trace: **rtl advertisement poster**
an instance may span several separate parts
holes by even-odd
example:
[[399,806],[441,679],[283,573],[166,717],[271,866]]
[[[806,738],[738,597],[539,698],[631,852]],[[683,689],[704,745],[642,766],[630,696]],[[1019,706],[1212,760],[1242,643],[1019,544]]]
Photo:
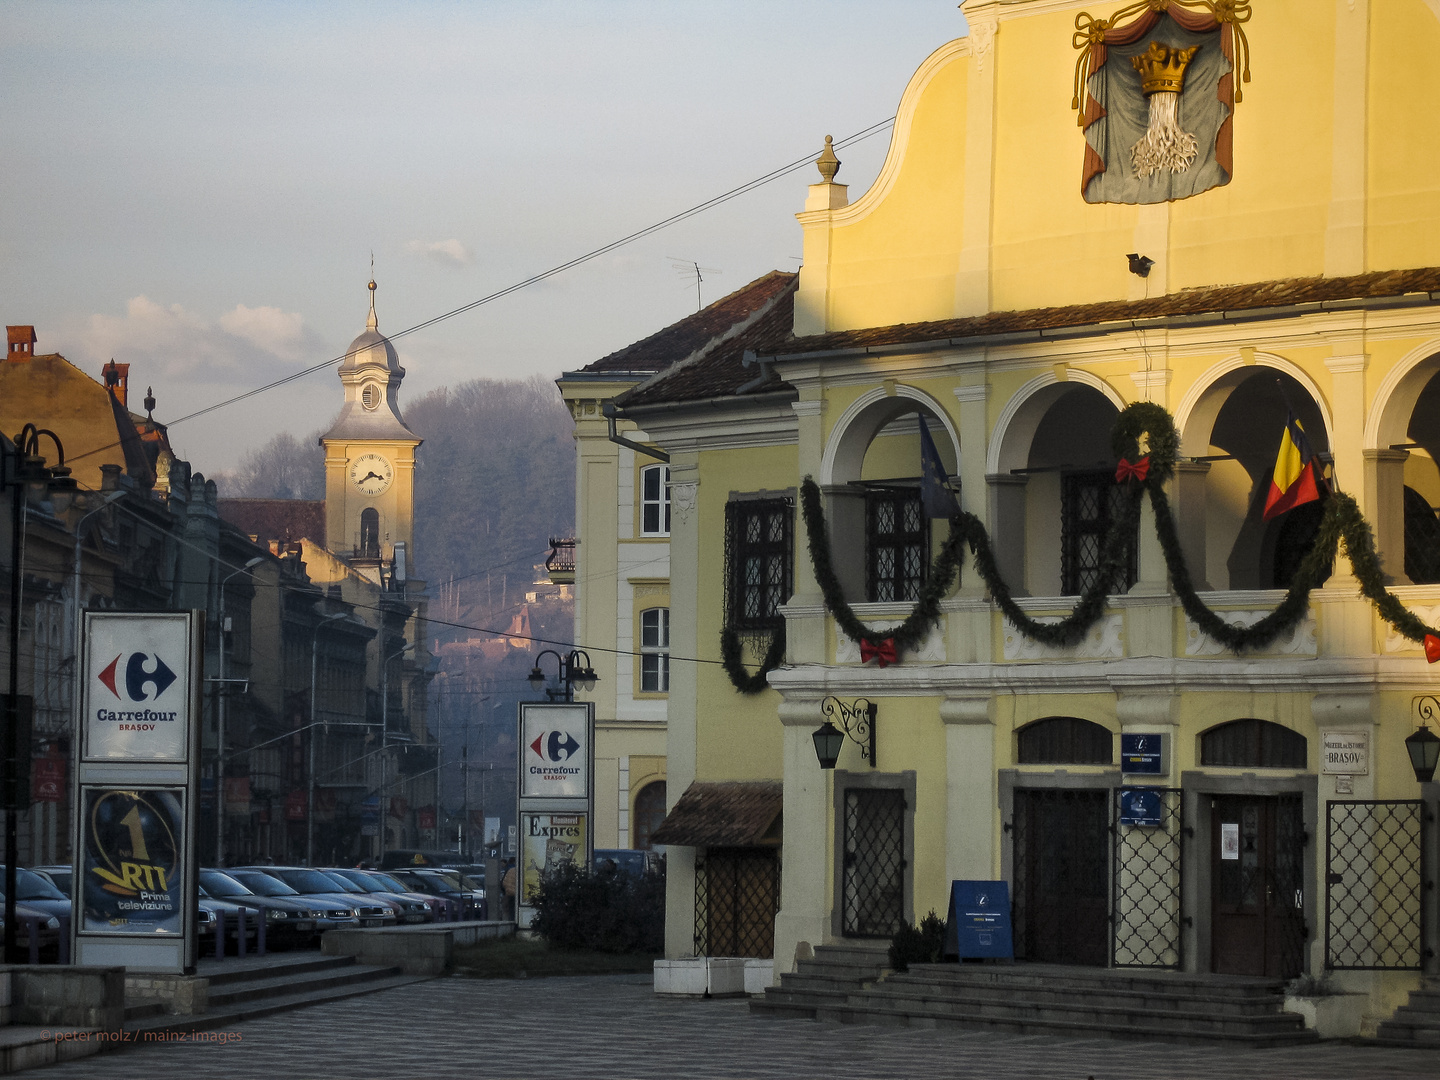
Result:
[[182,935],[184,790],[119,790],[89,787],[84,788],[81,859],[82,930],[115,934]]

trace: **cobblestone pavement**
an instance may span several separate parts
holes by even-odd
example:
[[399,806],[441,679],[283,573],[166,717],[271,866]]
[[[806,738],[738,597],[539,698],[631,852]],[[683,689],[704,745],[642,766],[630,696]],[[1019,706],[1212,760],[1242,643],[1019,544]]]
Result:
[[147,1080],[307,1080],[311,1078],[707,1078],[963,1078],[977,1080],[1388,1080],[1440,1077],[1440,1059],[1434,1051],[1398,1050],[1343,1044],[1267,1049],[1005,1036],[990,1033],[843,1025],[752,1017],[744,1000],[661,999],[652,994],[648,975],[499,981],[445,978],[247,1022],[239,1029],[196,1036],[231,1041],[142,1044],[47,1068],[37,1079],[143,1077]]

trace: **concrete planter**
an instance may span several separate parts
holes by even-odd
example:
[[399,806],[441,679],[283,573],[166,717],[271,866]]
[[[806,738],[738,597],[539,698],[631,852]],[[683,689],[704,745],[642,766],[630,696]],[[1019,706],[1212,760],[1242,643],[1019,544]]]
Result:
[[1286,996],[1284,1010],[1303,1016],[1307,1028],[1315,1030],[1322,1039],[1351,1038],[1360,1035],[1362,1018],[1369,1000],[1368,994],[1342,993],[1323,996]]
[[674,960],[656,960],[654,966],[654,989],[657,994],[670,994],[692,996],[739,996],[747,993],[746,978],[746,960],[740,958],[693,957]]
[[746,993],[752,995],[763,995],[767,987],[774,985],[774,959],[750,959],[745,961],[744,978],[744,988]]

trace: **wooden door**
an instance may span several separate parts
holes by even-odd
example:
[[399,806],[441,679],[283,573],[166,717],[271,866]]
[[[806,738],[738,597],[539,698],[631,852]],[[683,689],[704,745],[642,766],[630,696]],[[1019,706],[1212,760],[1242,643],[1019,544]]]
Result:
[[1302,972],[1304,939],[1303,818],[1299,794],[1279,796],[1217,796],[1212,800],[1211,887],[1212,970],[1218,973],[1291,978]]

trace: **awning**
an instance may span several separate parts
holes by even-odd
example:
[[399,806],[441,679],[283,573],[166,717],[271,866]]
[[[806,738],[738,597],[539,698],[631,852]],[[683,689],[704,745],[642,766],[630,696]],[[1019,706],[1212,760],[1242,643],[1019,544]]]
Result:
[[699,847],[733,847],[776,846],[780,845],[783,802],[783,784],[779,781],[733,781],[729,782],[696,782],[691,784],[652,836],[654,844]]

